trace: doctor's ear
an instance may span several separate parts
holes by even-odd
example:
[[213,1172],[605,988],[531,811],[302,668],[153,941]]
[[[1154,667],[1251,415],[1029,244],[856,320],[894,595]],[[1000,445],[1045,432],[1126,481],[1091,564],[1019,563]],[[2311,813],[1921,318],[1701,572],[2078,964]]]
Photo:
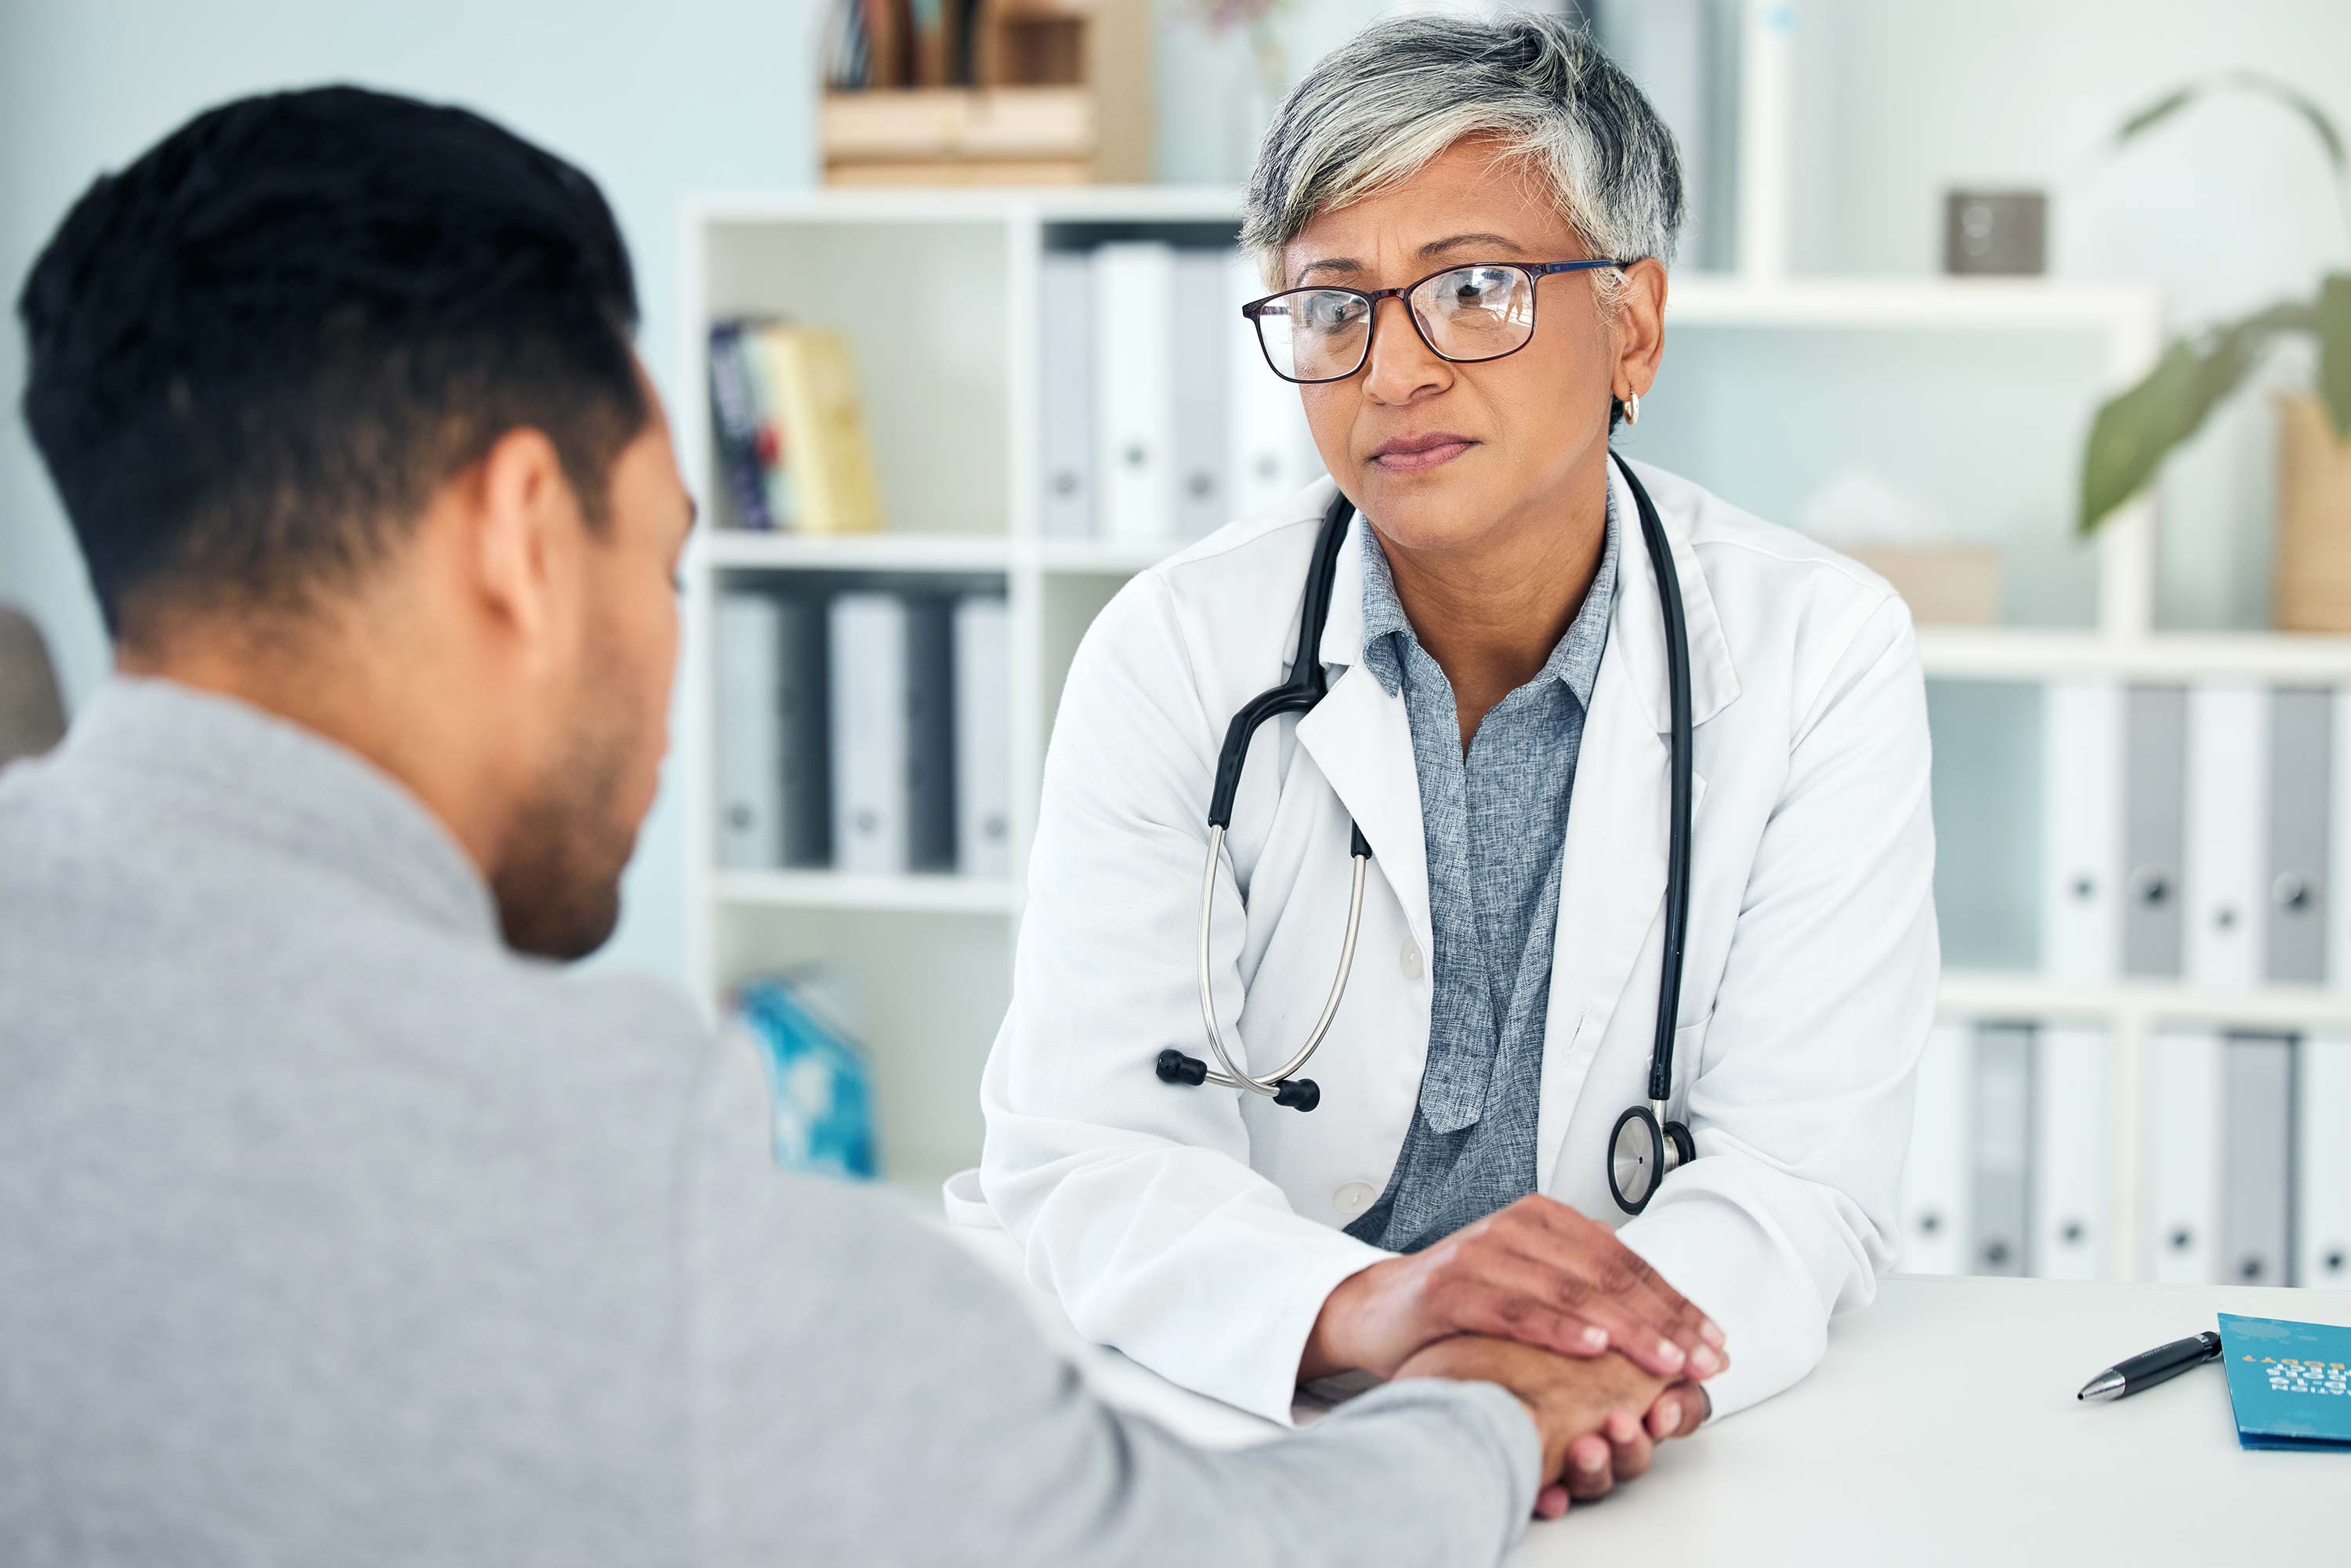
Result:
[[1646,395],[1653,382],[1663,351],[1663,316],[1667,288],[1666,268],[1655,259],[1644,259],[1625,269],[1612,306],[1610,325],[1614,338],[1615,354],[1612,371],[1612,392],[1620,400],[1626,394]]

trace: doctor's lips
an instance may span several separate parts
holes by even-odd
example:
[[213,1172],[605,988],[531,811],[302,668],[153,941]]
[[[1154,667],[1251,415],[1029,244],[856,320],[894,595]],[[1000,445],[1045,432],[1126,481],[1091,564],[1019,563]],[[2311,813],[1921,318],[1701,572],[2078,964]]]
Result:
[[1370,461],[1385,470],[1395,472],[1410,472],[1434,468],[1452,460],[1476,444],[1470,438],[1447,432],[1432,432],[1424,434],[1394,438],[1373,451]]

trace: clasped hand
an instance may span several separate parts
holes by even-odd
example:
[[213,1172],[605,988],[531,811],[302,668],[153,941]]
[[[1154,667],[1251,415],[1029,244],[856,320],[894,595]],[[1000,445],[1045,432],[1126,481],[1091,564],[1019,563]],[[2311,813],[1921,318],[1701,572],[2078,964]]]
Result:
[[1612,1229],[1552,1199],[1533,1194],[1417,1253],[1384,1260],[1343,1281],[1325,1302],[1301,1360],[1302,1381],[1358,1368],[1386,1377],[1426,1375],[1483,1379],[1502,1384],[1527,1403],[1544,1436],[1546,1477],[1563,1477],[1565,1490],[1548,1487],[1540,1511],[1554,1514],[1569,1499],[1595,1497],[1648,1467],[1653,1440],[1693,1431],[1710,1406],[1699,1383],[1727,1367],[1723,1333],[1620,1241]]

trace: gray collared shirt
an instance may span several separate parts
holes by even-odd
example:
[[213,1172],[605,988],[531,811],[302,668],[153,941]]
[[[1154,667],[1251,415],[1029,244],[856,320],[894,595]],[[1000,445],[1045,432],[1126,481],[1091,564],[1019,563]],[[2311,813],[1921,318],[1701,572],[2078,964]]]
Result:
[[1601,561],[1580,611],[1535,678],[1510,694],[1483,716],[1464,756],[1454,691],[1444,671],[1420,643],[1400,604],[1384,550],[1367,528],[1364,551],[1364,663],[1392,695],[1401,692],[1408,713],[1422,810],[1434,950],[1432,1023],[1419,1099],[1386,1192],[1346,1229],[1356,1238],[1399,1251],[1414,1251],[1535,1189],[1537,1113],[1565,827],[1583,729],[1606,639],[1617,576],[1620,530],[1611,486]]

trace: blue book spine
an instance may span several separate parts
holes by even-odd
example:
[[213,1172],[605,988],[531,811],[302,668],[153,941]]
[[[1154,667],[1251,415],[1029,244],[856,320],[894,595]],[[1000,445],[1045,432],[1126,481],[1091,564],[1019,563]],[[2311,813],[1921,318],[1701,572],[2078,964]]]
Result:
[[760,407],[757,385],[747,362],[746,323],[731,320],[716,324],[710,331],[709,363],[712,428],[721,469],[742,527],[760,530],[771,530],[776,525],[768,505],[759,454]]

